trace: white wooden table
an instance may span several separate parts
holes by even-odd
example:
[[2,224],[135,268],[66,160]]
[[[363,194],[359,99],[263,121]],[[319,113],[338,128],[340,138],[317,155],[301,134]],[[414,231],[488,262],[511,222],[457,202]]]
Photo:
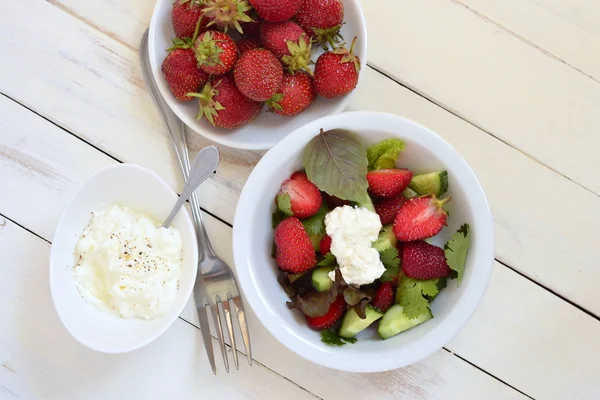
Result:
[[[190,304],[170,329],[154,343],[132,354],[114,356],[95,353],[76,343],[59,323],[49,295],[48,260],[53,231],[63,207],[79,186],[99,168],[119,162],[136,163],[156,171],[177,189],[182,187],[165,132],[140,76],[137,46],[151,16],[152,0],[1,0],[0,15],[0,399],[236,399],[240,398],[307,399],[600,399],[600,291],[600,182],[597,157],[600,145],[600,1],[587,0],[363,0],[369,31],[369,60],[362,72],[362,82],[352,99],[351,109],[379,110],[406,116],[435,130],[460,151],[475,170],[489,197],[496,222],[496,261],[491,283],[481,306],[464,330],[442,350],[412,367],[379,374],[342,373],[313,365],[284,348],[248,312],[255,364],[226,375],[218,359],[219,375],[213,376],[206,359],[194,311]],[[240,190],[261,153],[219,147],[223,158],[217,174],[204,184],[201,197],[210,235],[218,254],[232,265],[231,225]],[[198,135],[189,135],[194,151],[209,143]]]

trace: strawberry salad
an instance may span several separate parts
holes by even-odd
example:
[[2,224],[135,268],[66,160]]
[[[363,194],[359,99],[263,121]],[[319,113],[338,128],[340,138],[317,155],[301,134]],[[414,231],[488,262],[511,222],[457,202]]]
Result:
[[[172,11],[172,26],[176,35],[161,68],[166,81],[174,97],[180,101],[196,100],[200,104],[197,119],[205,119],[215,127],[233,129],[251,122],[261,113],[265,103],[270,111],[281,116],[292,117],[304,111],[319,96],[331,98],[345,95],[355,89],[360,71],[360,59],[354,55],[355,37],[348,50],[340,33],[344,15],[343,3],[339,0],[175,0]],[[317,57],[312,57],[317,45],[325,51]]]
[[295,172],[283,182],[276,198],[276,209],[273,215],[274,241],[273,255],[280,270],[278,281],[289,297],[288,307],[303,314],[309,327],[321,331],[322,342],[337,346],[355,342],[357,333],[376,325],[377,334],[384,340],[434,318],[430,306],[449,279],[455,279],[459,286],[464,271],[469,244],[469,225],[464,223],[442,248],[429,243],[429,239],[438,234],[447,223],[448,213],[443,209],[451,197],[444,196],[448,188],[448,175],[445,170],[416,174],[408,168],[397,168],[402,163],[403,141],[399,139],[388,139],[366,148],[351,131],[338,129],[322,131],[306,145],[303,156],[304,171]]

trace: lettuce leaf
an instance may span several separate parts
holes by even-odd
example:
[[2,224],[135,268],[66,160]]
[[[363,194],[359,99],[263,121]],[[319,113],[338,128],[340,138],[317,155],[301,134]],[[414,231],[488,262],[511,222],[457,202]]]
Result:
[[367,148],[368,169],[371,170],[387,169],[396,168],[396,162],[400,154],[404,149],[404,143],[402,140],[393,138],[393,139],[384,140]]

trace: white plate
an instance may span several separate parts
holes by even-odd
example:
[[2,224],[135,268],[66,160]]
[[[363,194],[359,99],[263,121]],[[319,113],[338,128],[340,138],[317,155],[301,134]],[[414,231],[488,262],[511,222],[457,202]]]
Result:
[[53,301],[58,314],[65,328],[80,342],[90,348],[104,353],[124,353],[141,347],[151,342],[167,329],[178,316],[189,299],[196,277],[198,254],[195,231],[187,210],[183,207],[171,225],[180,231],[183,243],[183,258],[179,289],[175,300],[168,312],[159,317],[150,320],[126,319],[98,310],[84,299],[78,291],[72,272],[74,264],[74,249],[81,233],[91,218],[91,213],[113,204],[126,206],[149,215],[161,221],[166,217],[178,198],[177,194],[156,174],[139,166],[128,164],[119,164],[102,169],[80,188],[61,215],[53,240],[50,261],[50,284]]
[[[283,344],[304,358],[327,367],[351,372],[378,372],[402,367],[418,361],[438,350],[452,339],[466,323],[481,301],[488,283],[494,258],[494,237],[492,217],[483,191],[474,174],[458,152],[436,134],[419,124],[398,116],[373,112],[349,112],[326,117],[308,124],[291,133],[268,152],[255,167],[247,181],[238,202],[234,223],[233,241],[235,262],[240,283],[247,301],[265,327]],[[274,199],[280,188],[281,183],[297,170],[302,169],[302,154],[307,143],[318,133],[320,128],[326,129],[341,128],[355,131],[366,146],[387,138],[396,137],[405,140],[406,148],[399,158],[398,166],[408,168],[418,173],[447,169],[449,177],[449,194],[452,198],[445,208],[449,211],[448,225],[434,238],[433,243],[440,246],[465,222],[471,225],[471,245],[461,286],[457,287],[457,281],[452,279],[432,304],[433,319],[387,340],[381,340],[372,328],[361,332],[358,343],[337,348],[326,345],[321,342],[319,333],[308,328],[305,318],[296,310],[289,310],[286,305],[287,297],[277,281],[277,266],[271,255],[273,240],[271,217],[274,207]]]
[[[332,99],[318,98],[310,107],[300,114],[292,118],[288,118],[264,111],[254,122],[235,130],[230,130],[215,128],[205,120],[198,121],[194,118],[198,112],[198,105],[196,101],[181,102],[175,99],[167,85],[161,70],[162,63],[167,54],[166,49],[172,46],[171,40],[174,36],[171,21],[172,0],[158,0],[154,9],[149,28],[149,54],[152,72],[162,95],[168,105],[181,120],[194,131],[211,140],[230,147],[245,149],[268,149],[291,131],[317,118],[343,111],[348,103],[350,94],[342,97]],[[367,62],[367,36],[366,25],[359,0],[342,0],[345,12],[344,23],[341,32],[345,39],[350,43],[353,37],[358,37],[355,53],[360,59],[364,70]],[[322,51],[318,50],[313,56],[314,62]]]

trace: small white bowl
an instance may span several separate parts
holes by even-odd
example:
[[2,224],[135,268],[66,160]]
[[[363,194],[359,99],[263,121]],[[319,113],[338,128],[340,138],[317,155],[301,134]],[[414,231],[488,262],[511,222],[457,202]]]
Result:
[[[301,356],[320,365],[344,371],[361,372],[378,372],[402,367],[418,361],[438,350],[453,338],[467,322],[481,301],[488,283],[494,258],[494,237],[492,217],[483,191],[473,172],[458,152],[436,134],[419,124],[398,116],[374,112],[349,112],[329,116],[312,122],[291,133],[270,150],[259,162],[248,179],[239,200],[234,220],[233,247],[237,273],[246,299],[260,320],[276,339]],[[465,222],[470,224],[471,242],[464,276],[460,288],[453,279],[432,304],[433,319],[387,340],[381,340],[372,328],[361,332],[358,343],[341,347],[331,347],[321,342],[319,333],[308,328],[305,318],[296,310],[289,310],[286,305],[287,297],[277,281],[277,265],[271,256],[273,237],[271,214],[274,209],[274,200],[282,182],[294,172],[302,168],[302,154],[307,143],[322,129],[344,128],[355,132],[366,146],[388,138],[397,137],[405,141],[406,147],[397,164],[419,173],[447,169],[449,176],[449,195],[453,197],[446,208],[449,212],[448,225],[432,241],[440,247]]]
[[107,206],[117,204],[130,207],[160,220],[166,218],[178,197],[171,187],[156,174],[144,168],[130,164],[119,164],[104,168],[91,177],[76,193],[63,212],[54,235],[50,259],[50,285],[53,302],[62,323],[75,339],[93,350],[106,353],[125,353],[139,348],[151,342],[164,332],[179,315],[190,297],[195,281],[197,268],[198,252],[195,231],[192,221],[184,206],[171,224],[180,231],[183,244],[183,258],[178,292],[175,300],[168,312],[159,317],[149,320],[121,318],[115,315],[98,310],[84,299],[77,288],[72,272],[75,261],[74,256],[75,247],[81,233],[91,219],[91,212],[96,212]]
[[[176,115],[190,128],[201,135],[215,142],[234,148],[259,150],[270,148],[288,133],[305,124],[318,118],[343,111],[347,105],[351,94],[341,97],[329,99],[319,97],[310,107],[295,117],[288,118],[264,111],[254,122],[234,130],[215,128],[205,120],[198,121],[195,117],[198,112],[198,105],[197,101],[182,102],[175,99],[170,90],[162,73],[161,68],[162,63],[167,54],[166,49],[172,46],[171,40],[175,35],[173,31],[171,20],[172,0],[157,0],[150,23],[148,43],[151,68],[159,89],[166,102]],[[367,63],[367,35],[366,24],[359,0],[342,0],[344,7],[344,23],[341,32],[349,46],[354,36],[358,38],[355,49],[355,53],[359,58],[364,69]],[[322,50],[318,49],[313,55],[313,62],[321,54]]]

